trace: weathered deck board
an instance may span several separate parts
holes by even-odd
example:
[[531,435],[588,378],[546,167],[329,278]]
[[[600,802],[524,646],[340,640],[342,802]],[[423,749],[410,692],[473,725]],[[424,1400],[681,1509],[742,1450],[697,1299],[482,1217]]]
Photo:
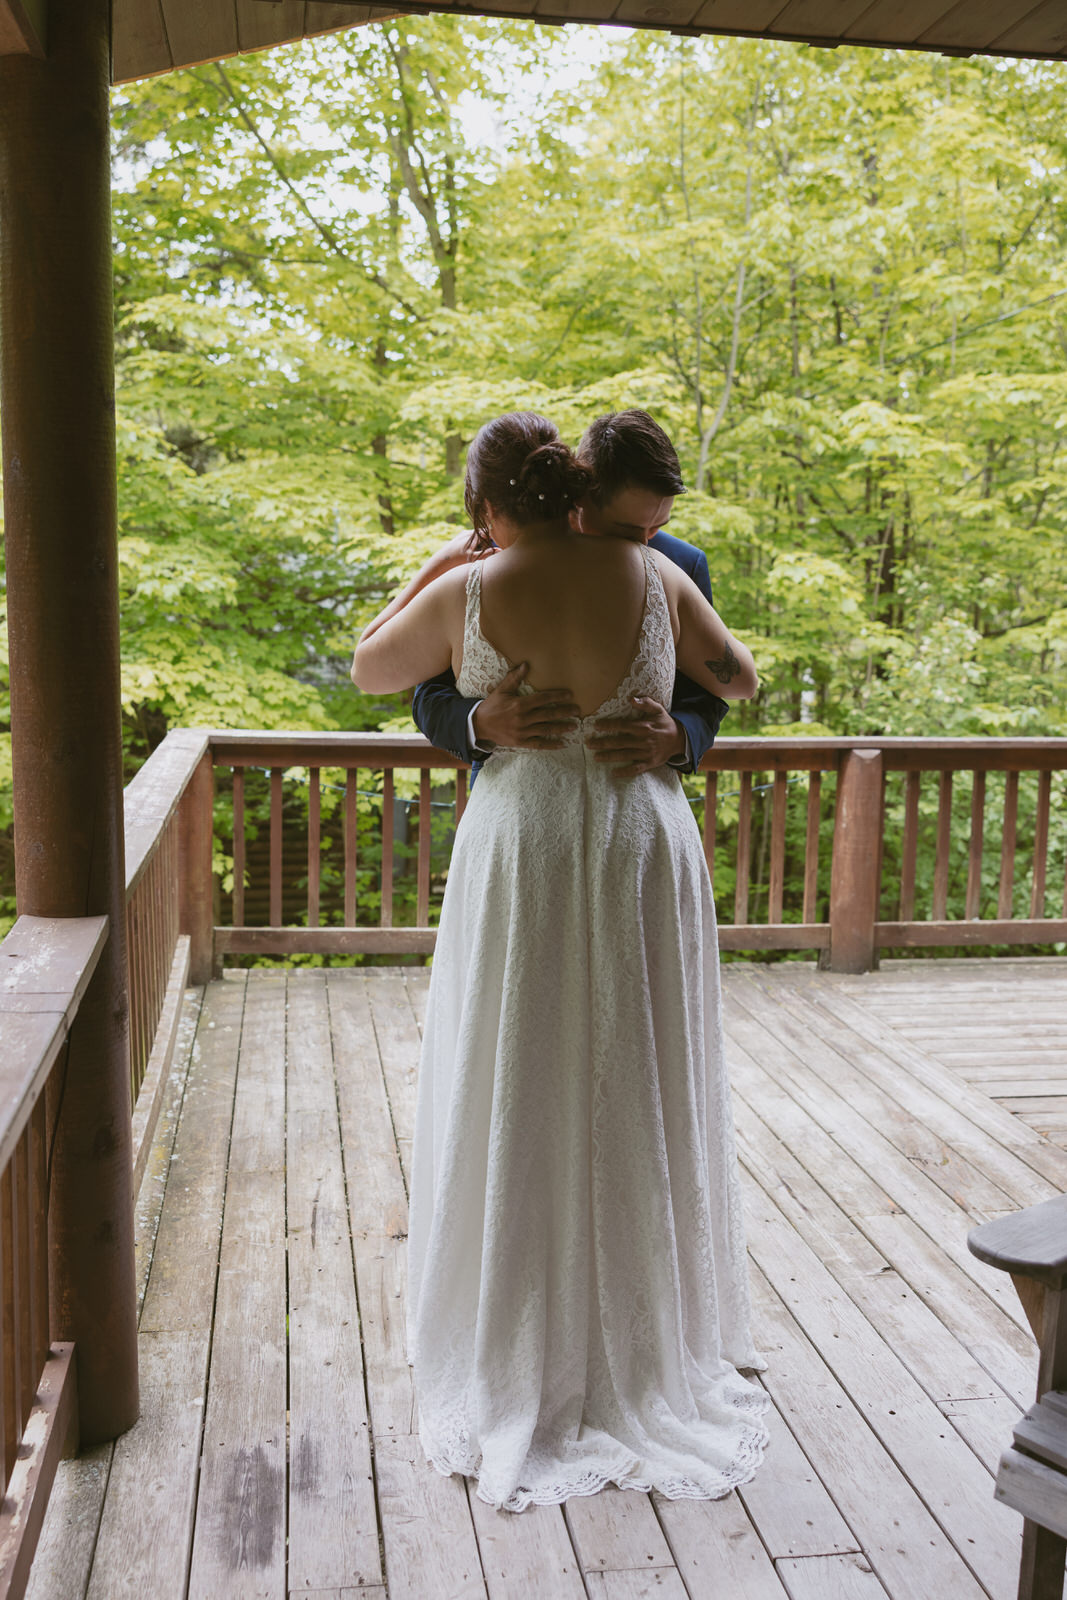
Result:
[[285,976],[253,970],[247,984],[229,1156],[189,1586],[189,1600],[255,1600],[286,1591],[287,1384],[285,1182]]
[[384,1579],[379,1548],[362,1350],[356,1335],[359,1321],[333,1073],[322,1068],[333,1060],[324,972],[303,972],[289,976],[287,1028],[286,1197],[288,1250],[290,1430],[288,1587],[294,1591],[354,1584],[379,1585]]
[[832,977],[803,962],[724,968],[728,1044],[750,1250],[756,1339],[768,1359],[771,1442],[756,1479],[720,1501],[675,1501],[618,1489],[513,1516],[483,1504],[465,1479],[440,1477],[423,1460],[405,1338],[406,1195],[427,972],[409,969],[229,973],[199,998],[193,993],[137,1211],[142,1310],[142,1418],[123,1438],[61,1465],[31,1583],[31,1600],[233,1596],[523,1600],[878,1600],[1013,1600],[1022,1521],[993,1500],[993,1475],[1015,1418],[1034,1396],[1036,1348],[1006,1282],[968,1254],[965,1233],[974,1220],[1067,1190],[1067,1152],[1035,1127],[1042,1117],[1067,1137],[1067,963],[1009,961],[899,962],[861,978]]
[[[123,1537],[115,1525],[122,1520],[131,1530],[137,1520],[118,1493],[108,1506],[105,1494],[112,1481],[117,1488],[128,1465],[121,1457],[115,1466],[116,1451],[141,1448],[143,1435],[144,1459],[149,1462],[159,1442],[158,1417],[165,1416],[169,1432],[180,1433],[182,1417],[173,1410],[173,1394],[162,1404],[158,1385],[171,1381],[166,1369],[142,1344],[140,1387],[142,1422],[116,1442],[99,1445],[62,1464],[51,1497],[27,1592],[29,1600],[80,1600],[87,1592],[96,1552],[100,1559],[101,1577],[107,1571],[112,1541]],[[157,1246],[163,1201],[176,1157],[175,1140],[181,1113],[183,1145],[187,1150],[195,1122],[196,1089],[204,1077],[202,1051],[196,1039],[203,989],[187,990],[170,1079],[163,1089],[163,1102],[136,1205],[136,1252],[141,1328],[150,1342],[155,1336],[144,1325],[145,1296]],[[152,1582],[151,1560],[139,1551],[140,1574],[146,1585]],[[169,1491],[177,1499],[181,1492],[180,1479],[169,1478]],[[232,1107],[232,1083],[227,1094],[227,1128]],[[177,1531],[171,1507],[170,1530]],[[142,1470],[146,1478],[152,1469],[149,1464]],[[167,1255],[166,1235],[160,1248]],[[203,1394],[203,1371],[198,1392]]]
[[896,970],[896,963],[880,974],[878,990],[863,990],[871,1013],[882,1027],[907,1041],[994,1100],[998,1100],[1034,1130],[1067,1148],[1067,962],[1016,958],[1010,964],[1010,976],[989,975],[988,983],[975,978],[970,961],[944,963],[955,969],[942,983],[934,983],[929,976]]

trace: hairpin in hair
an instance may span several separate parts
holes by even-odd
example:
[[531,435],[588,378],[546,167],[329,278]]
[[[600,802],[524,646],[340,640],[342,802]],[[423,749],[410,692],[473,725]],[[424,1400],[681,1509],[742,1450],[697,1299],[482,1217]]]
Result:
[[509,482],[511,486],[515,486],[518,481],[514,478],[510,478]]
[[538,499],[542,501],[545,499],[545,495],[541,492],[538,496]]

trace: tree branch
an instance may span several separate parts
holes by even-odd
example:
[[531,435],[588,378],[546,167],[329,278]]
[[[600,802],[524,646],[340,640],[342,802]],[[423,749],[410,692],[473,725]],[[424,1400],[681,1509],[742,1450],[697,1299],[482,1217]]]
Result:
[[367,269],[348,254],[329,225],[317,217],[285,171],[278,156],[261,132],[249,114],[221,63],[214,63],[215,71],[241,120],[263,151],[276,174],[332,254],[361,272],[368,280],[398,303],[417,322],[425,320],[415,309],[376,272]]

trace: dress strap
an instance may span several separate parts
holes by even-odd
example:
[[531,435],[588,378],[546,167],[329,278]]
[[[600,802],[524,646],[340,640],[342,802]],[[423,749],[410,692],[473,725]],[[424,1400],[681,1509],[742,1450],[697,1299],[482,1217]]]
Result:
[[643,549],[646,573],[646,600],[638,648],[638,659],[643,670],[668,670],[672,677],[675,670],[675,652],[672,622],[664,584],[654,552],[645,545]]
[[470,564],[466,582],[466,597],[464,639],[464,660],[473,659],[472,644],[478,640],[480,633],[481,561],[475,561]]
[[662,633],[663,619],[666,617],[669,630],[669,611],[664,584],[655,555],[646,544],[642,546],[646,575],[646,601],[642,632]]

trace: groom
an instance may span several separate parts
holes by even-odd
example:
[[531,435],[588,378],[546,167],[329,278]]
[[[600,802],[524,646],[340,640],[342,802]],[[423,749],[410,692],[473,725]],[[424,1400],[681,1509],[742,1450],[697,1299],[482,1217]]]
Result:
[[[674,497],[684,490],[678,458],[669,438],[647,412],[635,409],[600,417],[588,428],[576,454],[593,475],[593,488],[578,506],[583,533],[643,541],[686,571],[711,603],[712,589],[706,558],[699,549],[661,530],[670,517]],[[518,692],[526,667],[514,667],[492,692],[481,700],[462,697],[450,670],[415,687],[412,718],[431,743],[477,765],[490,757],[494,747],[555,749],[575,720],[576,708],[551,689],[526,695]],[[632,718],[599,718],[588,741],[598,760],[613,765],[621,776],[632,776],[665,764],[692,773],[714,741],[728,704],[677,672],[670,708],[636,696]]]

